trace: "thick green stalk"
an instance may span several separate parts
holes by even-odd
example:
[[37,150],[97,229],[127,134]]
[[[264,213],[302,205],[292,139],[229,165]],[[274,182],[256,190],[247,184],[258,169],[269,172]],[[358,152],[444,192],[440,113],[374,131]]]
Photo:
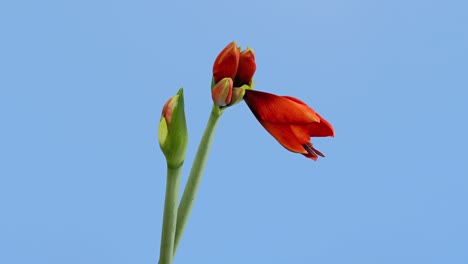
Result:
[[168,165],[167,168],[167,174],[166,193],[164,207],[163,221],[161,238],[160,253],[159,264],[171,264],[173,258],[175,233],[177,217],[177,209],[179,194],[181,173],[182,171],[182,164],[175,168]]
[[186,185],[179,205],[177,219],[174,248],[174,256],[188,221],[201,180],[204,169],[210,149],[218,121],[222,113],[218,106],[213,105],[212,111],[200,143],[195,157],[193,163],[188,180]]

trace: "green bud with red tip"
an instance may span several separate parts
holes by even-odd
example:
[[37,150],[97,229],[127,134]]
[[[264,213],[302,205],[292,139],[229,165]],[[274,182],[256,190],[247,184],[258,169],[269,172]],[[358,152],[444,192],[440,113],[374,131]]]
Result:
[[212,92],[212,97],[213,101],[216,105],[221,107],[224,106],[228,105],[231,101],[233,86],[233,80],[230,78],[224,78],[221,80],[213,87]]
[[163,107],[160,121],[158,129],[158,138],[160,147],[166,158],[168,165],[175,168],[179,166],[184,162],[188,139],[188,135],[185,116],[184,107],[183,89],[181,88],[176,95],[170,98]]

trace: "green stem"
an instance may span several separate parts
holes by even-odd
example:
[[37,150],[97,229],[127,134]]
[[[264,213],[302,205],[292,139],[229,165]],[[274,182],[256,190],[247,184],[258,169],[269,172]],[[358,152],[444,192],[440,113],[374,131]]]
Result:
[[174,255],[175,255],[177,249],[189,218],[200,183],[212,142],[218,121],[222,113],[218,106],[213,105],[212,111],[196,154],[193,163],[188,180],[183,193],[178,209],[176,233],[175,232]]
[[182,165],[175,168],[168,165],[167,168],[167,174],[166,193],[164,206],[164,210],[162,230],[161,238],[160,255],[159,264],[170,264],[172,263],[174,248],[174,242],[176,225],[177,215],[177,209],[179,194],[181,173],[182,171]]

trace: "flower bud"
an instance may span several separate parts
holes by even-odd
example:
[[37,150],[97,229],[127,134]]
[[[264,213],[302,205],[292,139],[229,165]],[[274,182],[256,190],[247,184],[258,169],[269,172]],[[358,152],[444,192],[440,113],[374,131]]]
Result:
[[232,89],[232,93],[231,102],[227,105],[230,106],[237,104],[243,100],[243,98],[246,89],[250,89],[250,87],[246,85],[241,86],[243,87],[235,87]]
[[250,85],[251,85],[252,81],[252,79],[256,70],[256,65],[254,51],[248,47],[248,48],[240,53],[238,69],[234,80],[234,86],[236,87],[240,87],[245,84]]
[[160,147],[166,158],[169,167],[178,167],[184,162],[188,139],[188,134],[186,124],[184,109],[183,89],[181,88],[176,95],[170,98],[166,103],[163,108],[158,129],[158,138]]
[[213,74],[214,82],[216,83],[224,78],[229,78],[233,79],[236,75],[238,69],[240,53],[235,40],[229,44],[220,52],[215,61],[213,67]]
[[232,93],[233,87],[233,82],[231,78],[224,78],[221,80],[213,87],[212,92],[212,98],[214,103],[219,106],[225,106],[231,102]]

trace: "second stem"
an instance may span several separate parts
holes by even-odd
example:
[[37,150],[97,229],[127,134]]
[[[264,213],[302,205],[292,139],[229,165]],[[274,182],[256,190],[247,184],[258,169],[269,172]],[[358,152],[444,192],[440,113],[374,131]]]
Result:
[[195,157],[193,163],[188,180],[186,185],[178,208],[174,247],[174,256],[189,218],[200,183],[209,152],[211,147],[216,127],[222,112],[217,105],[213,105],[210,117],[201,140]]

